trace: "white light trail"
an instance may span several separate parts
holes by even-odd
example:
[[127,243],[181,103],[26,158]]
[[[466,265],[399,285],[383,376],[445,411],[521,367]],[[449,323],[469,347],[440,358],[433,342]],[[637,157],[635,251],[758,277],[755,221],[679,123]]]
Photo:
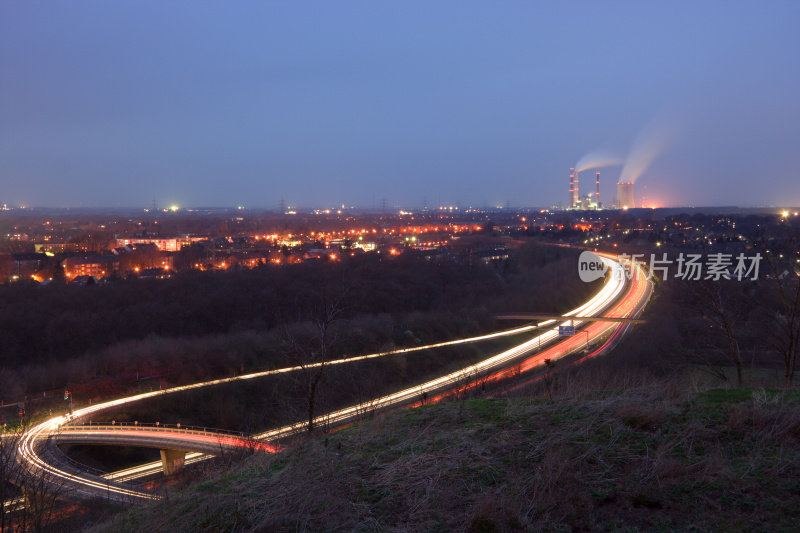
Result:
[[[35,449],[36,440],[55,431],[62,425],[100,411],[158,396],[239,381],[296,371],[305,368],[346,363],[458,344],[462,344],[528,332],[543,326],[556,325],[557,320],[548,320],[535,326],[531,325],[481,336],[411,348],[405,348],[302,366],[297,366],[208,381],[130,396],[102,403],[76,410],[73,416],[59,416],[45,421],[28,430],[22,437],[19,450],[31,469],[40,471],[84,487],[83,493],[88,488],[137,500],[154,500],[159,498],[149,493],[97,481],[68,472],[47,463],[38,456]],[[487,359],[427,382],[363,403],[341,409],[316,418],[318,424],[335,424],[350,420],[365,412],[408,403],[428,393],[436,392],[461,383],[465,379],[498,370],[530,352],[538,346],[545,346],[559,337],[555,327],[519,345]],[[596,315],[613,304],[622,292],[625,285],[624,268],[612,258],[601,256],[612,272],[603,286],[587,303],[565,314],[567,316]],[[160,463],[150,463],[103,476],[109,481],[129,480],[160,470]],[[271,430],[255,436],[259,440],[276,440],[306,429],[306,422],[299,422],[294,424]],[[210,456],[196,453],[187,456],[187,462],[197,462]],[[558,323],[580,326],[582,321],[565,320]]]

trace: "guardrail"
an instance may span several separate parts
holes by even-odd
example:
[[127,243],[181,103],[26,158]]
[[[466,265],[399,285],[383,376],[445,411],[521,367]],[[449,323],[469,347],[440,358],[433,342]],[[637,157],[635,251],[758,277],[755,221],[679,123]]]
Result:
[[222,429],[197,426],[186,426],[179,424],[172,425],[168,424],[152,423],[125,423],[103,424],[94,424],[93,423],[77,425],[65,424],[59,425],[56,434],[81,431],[97,431],[101,430],[106,431],[152,431],[175,432],[188,434],[207,435],[220,435],[236,437],[245,440],[251,440],[251,436],[242,432]]

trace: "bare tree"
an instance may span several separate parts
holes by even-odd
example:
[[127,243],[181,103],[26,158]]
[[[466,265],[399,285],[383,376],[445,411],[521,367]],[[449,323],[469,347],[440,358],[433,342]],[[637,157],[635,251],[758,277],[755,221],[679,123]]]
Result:
[[772,293],[768,295],[766,311],[773,331],[769,338],[771,346],[781,355],[784,366],[785,387],[789,388],[793,386],[793,381],[796,370],[796,365],[800,348],[800,274],[795,265],[781,263],[778,258],[768,255],[768,262],[772,271],[770,276]]
[[25,506],[23,510],[24,522],[27,526],[23,531],[33,531],[38,532],[46,530],[51,524],[57,504],[63,488],[63,484],[49,473],[40,470],[36,473],[26,473],[22,479],[25,495]]
[[2,502],[2,510],[0,510],[0,531],[6,531],[7,520],[11,513],[21,502],[21,496],[19,490],[14,488],[18,481],[20,466],[16,456],[19,437],[18,431],[10,433],[3,433],[0,437],[0,502]]
[[330,359],[338,339],[336,324],[344,309],[344,300],[348,289],[344,286],[332,297],[327,286],[322,286],[319,300],[304,311],[306,320],[311,324],[312,332],[306,333],[284,322],[283,331],[290,355],[302,367],[301,378],[303,382],[308,433],[315,430],[315,419],[319,397],[319,388],[326,371],[326,364]]
[[[692,284],[695,301],[703,319],[724,336],[727,357],[734,366],[737,374],[737,386],[741,387],[743,383],[741,354],[736,334],[736,326],[744,317],[749,306],[747,295],[731,282],[724,285],[719,281],[709,281],[705,280]],[[727,381],[727,376],[722,372],[716,375]]]
[[63,491],[63,482],[41,469],[34,472],[29,471],[23,464],[19,455],[19,441],[24,431],[24,426],[20,425],[15,431],[0,436],[0,497],[3,507],[0,513],[0,531],[44,531],[50,527],[58,501]]

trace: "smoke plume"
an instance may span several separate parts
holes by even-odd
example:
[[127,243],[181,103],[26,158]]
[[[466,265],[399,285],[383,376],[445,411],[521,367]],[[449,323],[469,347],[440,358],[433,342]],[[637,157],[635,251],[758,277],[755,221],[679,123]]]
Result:
[[673,139],[676,133],[675,126],[664,121],[653,121],[638,134],[623,167],[619,181],[634,182],[641,176],[654,160],[667,146]]
[[613,166],[617,166],[622,164],[622,159],[616,155],[602,150],[595,150],[588,153],[578,160],[578,161],[575,165],[576,172],[581,172],[585,170]]

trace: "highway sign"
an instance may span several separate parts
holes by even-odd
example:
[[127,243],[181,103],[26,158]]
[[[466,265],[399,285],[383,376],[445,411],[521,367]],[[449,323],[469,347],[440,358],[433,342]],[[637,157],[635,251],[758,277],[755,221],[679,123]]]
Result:
[[572,336],[575,334],[575,330],[574,326],[559,326],[558,330],[559,332],[559,336]]

